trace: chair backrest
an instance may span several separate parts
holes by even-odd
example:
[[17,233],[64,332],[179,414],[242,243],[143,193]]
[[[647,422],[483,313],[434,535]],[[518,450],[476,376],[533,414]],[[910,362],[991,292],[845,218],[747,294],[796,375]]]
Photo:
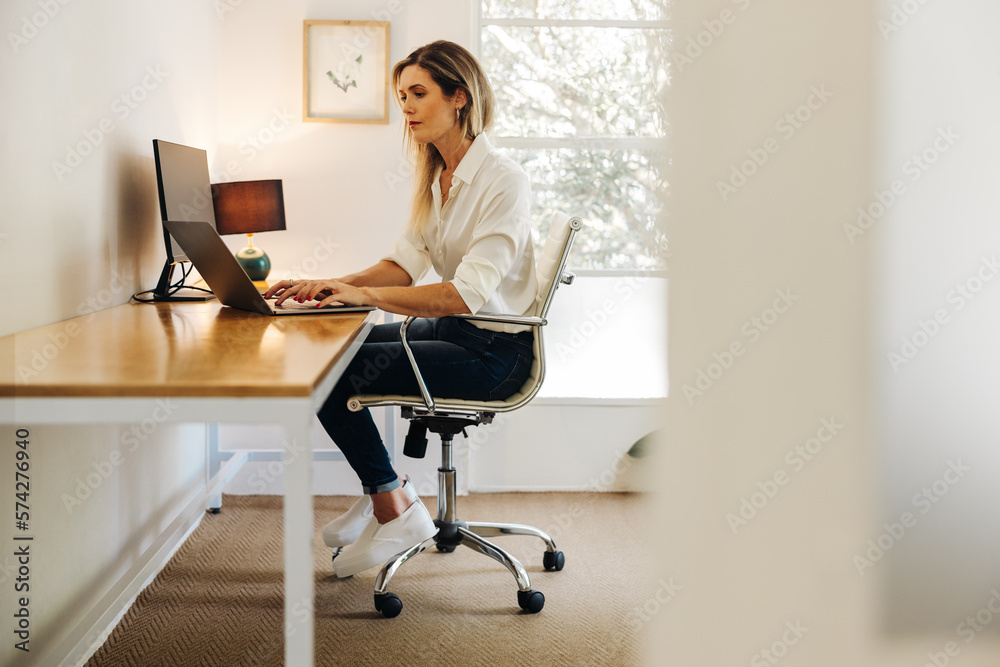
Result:
[[564,279],[565,268],[575,235],[583,227],[580,217],[571,217],[558,212],[552,220],[549,233],[536,267],[536,273],[538,285],[538,293],[536,303],[536,316],[545,318],[557,289]]
[[[561,283],[572,282],[572,274],[566,272],[565,268],[575,235],[583,226],[580,218],[558,214],[553,218],[548,237],[536,265],[536,274],[538,285],[535,314],[544,320],[551,304],[555,293]],[[538,393],[545,375],[543,332],[544,326],[536,326],[534,341],[534,357],[528,378],[518,392],[504,400],[476,401],[443,397],[433,399],[437,410],[453,410],[457,411],[482,410],[493,412],[507,412],[525,405]],[[427,404],[422,396],[385,395],[360,395],[351,398],[348,403],[350,409],[355,412],[365,406],[395,405],[421,408]]]
[[[571,217],[558,212],[553,218],[548,236],[536,265],[536,275],[538,286],[535,315],[545,320],[556,291],[560,284],[572,282],[573,275],[565,271],[566,266],[576,233],[582,228],[582,220],[578,217]],[[535,329],[534,347],[534,357],[529,376],[519,391],[504,401],[493,402],[490,409],[500,412],[516,409],[527,403],[538,393],[545,376],[545,367],[543,333],[544,326],[540,326]]]

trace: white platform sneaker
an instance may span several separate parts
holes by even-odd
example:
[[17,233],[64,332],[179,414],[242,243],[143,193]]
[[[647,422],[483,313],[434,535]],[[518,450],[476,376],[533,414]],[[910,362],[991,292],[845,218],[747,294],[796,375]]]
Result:
[[[337,549],[354,543],[358,538],[373,515],[373,507],[370,494],[364,494],[352,505],[349,510],[323,527],[322,536],[326,546]],[[407,475],[402,485],[411,501],[415,500],[417,496]]]
[[333,560],[334,573],[339,578],[344,578],[381,564],[396,554],[435,535],[438,529],[429,513],[418,497],[400,516],[382,525],[372,516],[356,542],[345,547],[340,555]]

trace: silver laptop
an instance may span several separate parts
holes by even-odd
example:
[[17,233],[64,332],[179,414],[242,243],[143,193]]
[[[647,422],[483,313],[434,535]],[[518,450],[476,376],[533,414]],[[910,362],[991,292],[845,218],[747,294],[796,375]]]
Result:
[[163,223],[220,301],[225,305],[248,311],[277,316],[371,311],[376,308],[369,306],[334,305],[318,308],[313,304],[300,304],[289,299],[277,307],[263,297],[210,223],[197,221],[167,221]]

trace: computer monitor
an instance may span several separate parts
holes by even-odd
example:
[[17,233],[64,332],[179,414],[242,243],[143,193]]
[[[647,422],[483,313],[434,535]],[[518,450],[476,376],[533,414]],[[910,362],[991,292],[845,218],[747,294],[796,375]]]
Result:
[[[216,226],[206,151],[161,140],[153,140],[161,220],[161,224],[168,220],[205,221]],[[163,232],[167,258],[156,288],[153,292],[153,298],[158,301],[195,300],[204,300],[212,296],[205,295],[178,294],[179,290],[191,290],[182,284],[172,285],[173,266],[189,260],[164,226]]]

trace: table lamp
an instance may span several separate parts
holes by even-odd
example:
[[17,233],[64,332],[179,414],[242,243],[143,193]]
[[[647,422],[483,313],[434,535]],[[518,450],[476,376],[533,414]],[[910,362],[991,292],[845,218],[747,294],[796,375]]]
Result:
[[[219,183],[212,185],[213,204],[217,231],[220,235],[245,234],[249,237],[248,245],[235,254],[236,259],[250,278],[257,283],[264,283],[270,271],[270,259],[264,251],[253,244],[252,237],[254,233],[285,230],[286,226],[283,199],[282,181],[278,179]],[[257,287],[267,287],[265,283]]]

